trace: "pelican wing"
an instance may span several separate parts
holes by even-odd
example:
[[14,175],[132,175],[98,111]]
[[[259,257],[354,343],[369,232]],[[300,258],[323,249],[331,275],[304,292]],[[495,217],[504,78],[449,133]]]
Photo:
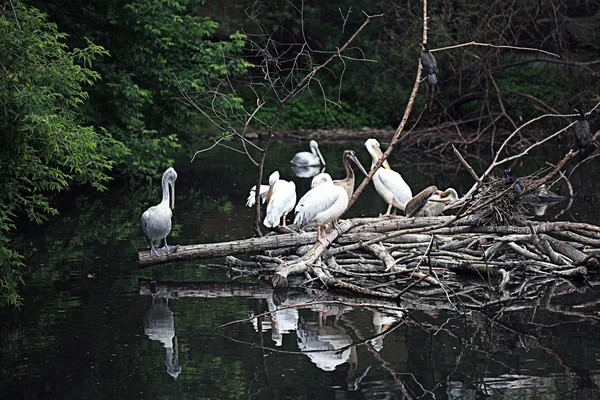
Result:
[[[255,204],[255,194],[256,186],[253,186],[250,190],[250,192],[246,203],[247,207],[253,207]],[[269,185],[260,185],[260,194],[261,202],[264,204],[266,200],[267,192],[268,194]]]
[[281,218],[284,214],[287,215],[293,209],[296,202],[296,192],[294,183],[282,180],[278,180],[273,187],[273,191],[270,202],[267,206],[266,215],[264,222],[264,225],[268,227],[274,227],[279,226]]
[[303,226],[315,219],[318,214],[330,208],[338,199],[340,195],[344,195],[346,194],[338,190],[332,183],[325,183],[314,188],[307,192],[300,200],[295,208],[296,216],[294,220],[294,225]]
[[387,169],[381,168],[380,169],[379,175],[382,182],[392,193],[397,201],[405,206],[412,198],[412,193],[410,188],[399,173],[395,171]]

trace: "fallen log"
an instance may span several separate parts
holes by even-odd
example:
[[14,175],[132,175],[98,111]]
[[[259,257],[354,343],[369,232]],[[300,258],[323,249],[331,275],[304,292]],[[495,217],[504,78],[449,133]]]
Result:
[[210,258],[249,253],[282,248],[310,244],[316,242],[316,233],[293,233],[252,238],[220,243],[211,243],[192,245],[181,245],[176,252],[171,253],[167,255],[162,255],[158,257],[151,255],[150,251],[143,251],[138,253],[138,267],[142,268],[154,265],[179,261],[185,261],[204,258]]

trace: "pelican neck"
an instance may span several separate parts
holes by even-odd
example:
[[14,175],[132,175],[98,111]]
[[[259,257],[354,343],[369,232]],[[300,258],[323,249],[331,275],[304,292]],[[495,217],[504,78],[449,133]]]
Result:
[[162,199],[161,204],[164,203],[168,204],[169,200],[169,196],[168,179],[166,175],[162,177]]

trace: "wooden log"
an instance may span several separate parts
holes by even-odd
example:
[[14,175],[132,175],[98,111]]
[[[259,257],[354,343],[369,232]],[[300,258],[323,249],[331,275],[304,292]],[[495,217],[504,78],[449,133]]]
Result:
[[138,267],[141,268],[164,263],[197,259],[219,257],[229,255],[236,255],[294,246],[299,246],[316,242],[316,233],[294,233],[292,234],[284,234],[239,240],[220,243],[211,243],[191,245],[182,245],[176,252],[158,257],[151,255],[150,251],[146,250],[138,253]]
[[[288,285],[287,276],[291,274],[299,274],[305,271],[307,267],[307,264],[314,263],[317,258],[326,250],[326,246],[322,242],[317,242],[307,253],[298,260],[285,263],[276,271],[272,278],[272,285],[276,288],[286,288]],[[333,242],[339,235],[346,232],[357,224],[357,221],[347,220],[340,224],[338,229],[334,229],[329,233],[323,236],[322,238],[324,242],[329,243]],[[313,243],[316,239],[316,234],[314,234]]]
[[139,295],[157,295],[163,297],[199,297],[208,298],[235,297],[266,298],[273,295],[274,291],[271,287],[265,284],[258,284],[226,282],[159,282],[142,279],[138,281]]
[[[400,230],[426,227],[439,225],[445,223],[454,217],[449,216],[429,217],[418,217],[408,218],[400,216],[394,218],[383,217],[374,219],[356,219],[360,224],[351,230],[351,233],[368,232],[382,233],[387,232]],[[465,218],[456,222],[457,225],[469,225],[473,223],[472,219]]]
[[582,278],[586,276],[587,274],[587,270],[585,267],[582,266],[558,271],[553,271],[553,273],[558,275],[562,277],[575,278]]

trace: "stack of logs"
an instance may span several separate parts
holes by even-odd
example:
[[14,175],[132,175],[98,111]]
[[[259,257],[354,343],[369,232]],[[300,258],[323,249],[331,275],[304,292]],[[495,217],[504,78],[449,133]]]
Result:
[[[443,296],[451,301],[455,298],[465,305],[475,308],[504,303],[518,298],[525,299],[536,294],[541,285],[550,281],[586,279],[598,271],[597,257],[600,247],[600,227],[584,223],[527,221],[523,226],[480,226],[476,214],[462,217],[452,216],[409,218],[359,218],[341,221],[337,229],[331,229],[324,237],[324,243],[316,242],[316,232],[288,233],[275,233],[262,237],[221,243],[180,246],[176,252],[159,257],[151,257],[148,251],[139,252],[139,267],[168,262],[204,258],[225,257],[225,265],[233,271],[255,274],[267,277],[275,288],[295,286],[336,288],[364,295],[399,301],[424,296]],[[477,285],[464,285],[464,279],[456,280],[456,274],[468,274],[476,278]],[[250,252],[256,253],[244,261],[234,256]]]

